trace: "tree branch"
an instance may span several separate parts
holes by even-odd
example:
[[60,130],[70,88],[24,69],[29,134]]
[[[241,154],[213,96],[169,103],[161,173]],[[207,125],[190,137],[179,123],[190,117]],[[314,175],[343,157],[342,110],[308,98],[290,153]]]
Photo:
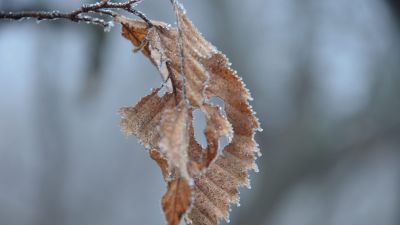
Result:
[[108,0],[103,0],[92,4],[83,5],[79,8],[67,13],[63,12],[55,11],[34,11],[12,12],[6,12],[0,11],[0,19],[20,20],[27,19],[36,19],[37,21],[44,20],[51,20],[64,19],[69,20],[73,22],[84,22],[90,24],[99,25],[107,29],[112,25],[112,21],[106,21],[102,18],[90,16],[85,14],[89,13],[93,13],[103,15],[110,16],[114,18],[119,15],[119,14],[112,10],[123,10],[133,14],[139,17],[143,20],[150,26],[152,26],[151,22],[143,13],[133,8],[142,0],[130,0],[121,3],[117,2],[112,2]]

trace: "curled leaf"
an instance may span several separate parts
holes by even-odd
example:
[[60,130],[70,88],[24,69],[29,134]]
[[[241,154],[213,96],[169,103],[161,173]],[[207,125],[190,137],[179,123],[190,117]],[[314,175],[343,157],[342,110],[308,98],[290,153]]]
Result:
[[[160,98],[157,94],[158,90],[145,97],[134,107],[122,109],[122,128],[125,133],[135,135],[146,148],[151,149],[150,155],[159,164],[169,188],[161,201],[169,225],[177,225],[184,214],[187,223],[198,225],[210,224],[217,225],[222,218],[228,220],[230,204],[239,202],[238,188],[245,186],[249,187],[248,170],[253,169],[257,171],[255,160],[259,152],[258,147],[254,139],[254,133],[260,126],[248,102],[252,98],[241,80],[231,68],[228,59],[212,45],[204,39],[186,15],[180,6],[173,0],[177,21],[177,27],[172,27],[162,22],[152,21],[153,26],[149,27],[145,22],[120,17],[116,20],[122,24],[122,35],[129,40],[154,64],[159,71],[164,82],[168,82],[166,94]],[[207,142],[207,147],[203,149],[195,140],[192,118],[192,111],[199,108],[204,114],[207,120],[207,125],[204,131]],[[224,101],[225,118],[220,108],[209,103],[212,97],[218,97]],[[218,154],[219,140],[223,137],[229,138],[230,142],[223,150],[222,154]]]

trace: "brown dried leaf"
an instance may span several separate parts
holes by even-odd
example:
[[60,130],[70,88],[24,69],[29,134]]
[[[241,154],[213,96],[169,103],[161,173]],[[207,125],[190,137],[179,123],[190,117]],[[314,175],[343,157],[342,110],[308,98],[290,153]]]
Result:
[[162,207],[169,225],[178,225],[182,217],[188,209],[191,203],[191,189],[188,182],[185,178],[178,178],[168,182],[168,189],[167,193],[163,196],[162,201]]
[[162,207],[169,225],[178,225],[181,219],[184,214],[188,209],[191,203],[192,190],[189,185],[187,180],[184,178],[175,178],[171,180],[169,177],[168,163],[166,159],[162,157],[161,153],[156,150],[151,150],[150,153],[151,158],[157,162],[161,169],[165,179],[168,184],[167,191],[164,195],[162,199]]
[[122,118],[121,123],[122,130],[125,135],[135,135],[139,140],[142,145],[149,149],[158,149],[158,144],[160,140],[160,135],[155,129],[159,126],[161,119],[162,112],[166,109],[173,109],[175,105],[175,100],[172,94],[167,94],[160,98],[157,94],[160,89],[154,89],[152,93],[147,96],[143,97],[134,107],[125,107],[120,109],[120,113]]
[[[157,161],[168,184],[168,190],[162,201],[163,208],[169,225],[178,223],[183,214],[187,223],[198,225],[208,224],[217,225],[221,218],[228,220],[230,204],[239,202],[238,187],[249,186],[248,170],[252,169],[257,170],[255,159],[259,150],[253,138],[255,130],[259,129],[259,123],[248,103],[251,98],[242,81],[230,67],[228,59],[203,38],[179,6],[175,5],[178,27],[171,27],[164,23],[154,21],[152,27],[148,27],[146,23],[121,17],[117,19],[122,25],[122,35],[128,39],[146,55],[159,71],[164,81],[168,81],[168,93],[162,97],[157,96],[158,89],[144,98],[134,108],[125,108],[121,110],[123,116],[122,125],[125,134],[135,134],[146,147],[153,149],[150,153],[153,159]],[[192,111],[198,107],[207,118],[207,126],[204,131],[207,141],[207,148],[203,149],[195,140],[192,119]],[[227,119],[223,115],[220,108],[209,103],[211,97],[220,97],[224,102]],[[222,154],[218,155],[218,142],[220,138],[225,136],[232,140],[224,149]],[[188,185],[189,179],[193,179],[193,186]],[[193,195],[193,201],[188,200]]]
[[221,113],[220,107],[210,105],[205,103],[201,108],[204,113],[205,113],[207,121],[207,125],[204,131],[205,136],[207,141],[207,148],[204,152],[203,160],[205,159],[203,167],[208,167],[210,163],[214,160],[218,152],[219,140],[222,137],[227,137],[229,142],[233,135],[233,131],[231,125],[227,120]]
[[151,159],[152,158],[157,163],[161,170],[164,178],[167,182],[169,175],[168,163],[167,160],[161,155],[160,151],[156,150],[157,149],[153,149],[149,151]]
[[159,143],[160,150],[165,154],[167,159],[170,163],[173,168],[177,168],[179,171],[181,176],[188,181],[190,178],[187,170],[188,158],[189,133],[188,132],[188,110],[182,101],[178,106],[170,110],[164,110],[161,123],[160,130],[161,139]]

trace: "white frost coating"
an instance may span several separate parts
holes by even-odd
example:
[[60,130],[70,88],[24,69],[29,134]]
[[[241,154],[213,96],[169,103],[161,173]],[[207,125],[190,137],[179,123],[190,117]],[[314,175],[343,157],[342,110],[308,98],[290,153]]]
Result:
[[228,216],[225,218],[225,221],[228,223],[230,223],[230,212],[232,212],[232,208],[229,206],[228,210],[229,212]]
[[179,1],[175,0],[174,0],[176,4],[177,8],[178,6],[179,8],[182,12],[185,16],[186,14],[186,10],[183,5],[183,3],[182,5]]
[[[160,142],[157,144],[163,154],[165,155],[168,162],[168,171],[173,172],[171,171],[175,168],[179,169],[181,176],[187,180],[191,180],[186,166],[188,162],[188,153],[187,151],[189,143],[188,136],[184,134],[180,133],[177,135],[183,135],[183,139],[178,137],[179,141],[182,141],[178,147],[171,142],[174,141],[165,136],[167,134],[160,131]],[[186,123],[188,117],[186,107],[180,111],[178,109],[178,113],[182,113],[183,116],[179,116],[172,109],[167,109],[163,111],[164,116],[160,123],[159,129],[165,125],[166,123],[170,123],[170,119],[166,115],[167,113],[173,115],[172,119],[174,119],[177,124],[182,123],[180,122]],[[180,132],[185,132],[186,128],[185,130],[179,131]],[[167,130],[167,132],[171,132],[171,130]]]
[[104,27],[104,31],[106,32],[110,32],[112,28],[113,26],[114,28],[114,22],[113,21],[109,21],[108,20],[107,25],[108,26]]
[[257,147],[255,151],[255,152],[257,156],[257,157],[261,157],[262,155],[262,154],[259,148]]
[[253,170],[257,173],[259,173],[259,169],[257,164],[255,162],[253,165]]

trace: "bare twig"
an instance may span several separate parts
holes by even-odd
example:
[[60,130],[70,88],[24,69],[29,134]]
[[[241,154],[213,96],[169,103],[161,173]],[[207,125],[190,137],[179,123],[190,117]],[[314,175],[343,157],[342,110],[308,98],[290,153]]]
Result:
[[91,13],[95,13],[113,17],[120,16],[112,9],[123,10],[129,12],[139,17],[143,20],[150,26],[152,26],[151,22],[143,13],[133,8],[142,0],[130,0],[121,3],[117,2],[112,2],[108,0],[102,0],[99,2],[91,4],[83,5],[79,8],[67,13],[63,12],[55,11],[34,11],[12,12],[6,12],[0,11],[0,19],[20,20],[25,19],[47,20],[51,20],[64,19],[69,20],[75,22],[84,22],[102,26],[107,29],[112,23],[101,18],[85,15],[83,14]]

